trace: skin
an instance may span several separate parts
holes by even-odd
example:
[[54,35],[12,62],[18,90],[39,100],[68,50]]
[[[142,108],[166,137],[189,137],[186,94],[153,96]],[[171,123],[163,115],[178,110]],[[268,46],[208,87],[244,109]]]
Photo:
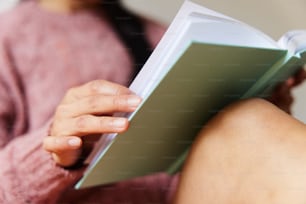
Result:
[[294,100],[291,91],[292,89],[298,86],[304,81],[306,77],[306,73],[304,69],[299,70],[296,74],[288,79],[283,83],[279,84],[275,89],[271,96],[268,99],[269,101],[277,106],[281,109],[290,114],[291,112],[290,108]]
[[275,106],[265,100],[257,99],[251,99],[233,104],[225,109],[206,125],[200,133],[192,147],[181,175],[180,182],[177,189],[174,204],[184,204],[188,203],[197,204],[209,203],[210,204],[285,204],[289,203],[302,204],[306,203],[306,198],[305,194],[306,188],[306,136],[306,126]]
[[50,136],[45,138],[43,142],[43,146],[47,151],[51,152],[56,163],[62,166],[67,167],[73,165],[81,155],[83,143],[90,143],[93,135],[108,133],[118,133],[126,131],[129,124],[127,118],[114,117],[110,116],[115,112],[133,112],[141,102],[141,98],[132,93],[128,88],[106,81],[100,80],[98,81],[93,81],[81,86],[70,89],[65,96],[62,101],[58,106],[54,115],[53,122],[50,131]]
[[83,9],[93,8],[97,5],[101,3],[101,0],[39,0],[39,3],[41,7],[45,9],[53,12],[66,13],[71,13],[76,12]]
[[[220,203],[225,204],[288,203],[305,203],[306,177],[302,172],[306,172],[306,140],[304,136],[306,132],[305,125],[295,120],[284,112],[290,112],[290,106],[292,102],[291,89],[302,82],[305,78],[305,71],[301,70],[297,74],[278,86],[269,100],[279,106],[281,109],[263,100],[253,99],[236,103],[228,107],[208,123],[199,134],[192,148],[183,170],[174,203],[178,204],[185,203]],[[125,132],[128,128],[128,121],[124,118],[113,117],[112,114],[116,112],[133,112],[141,102],[141,98],[132,93],[129,89],[120,85],[102,80],[98,80],[70,89],[57,107],[54,115],[49,137],[45,138],[43,142],[44,149],[52,154],[53,158],[58,165],[65,167],[71,166],[78,161],[87,145],[92,143],[94,136],[109,132],[116,133]],[[97,1],[90,1],[66,0],[41,0],[41,6],[51,11],[68,13],[93,6]]]

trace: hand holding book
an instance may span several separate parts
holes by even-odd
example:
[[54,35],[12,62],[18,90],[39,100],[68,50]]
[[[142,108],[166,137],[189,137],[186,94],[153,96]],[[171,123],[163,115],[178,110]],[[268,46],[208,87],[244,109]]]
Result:
[[288,113],[291,113],[291,107],[294,100],[292,94],[292,89],[297,86],[301,84],[306,78],[306,73],[305,71],[302,67],[298,72],[284,82],[276,86],[274,90],[268,98],[268,100],[283,110]]
[[78,160],[86,155],[87,149],[91,149],[96,136],[100,137],[101,134],[106,133],[118,133],[126,131],[128,127],[128,120],[125,118],[109,116],[116,112],[131,112],[135,110],[141,101],[140,97],[136,96],[127,88],[117,84],[101,80],[102,81],[93,81],[78,87],[75,87],[69,90],[61,102],[58,106],[53,118],[53,122],[50,131],[50,136],[44,139],[44,148],[48,151],[52,153],[53,157],[57,164],[65,167],[69,167],[75,164]]

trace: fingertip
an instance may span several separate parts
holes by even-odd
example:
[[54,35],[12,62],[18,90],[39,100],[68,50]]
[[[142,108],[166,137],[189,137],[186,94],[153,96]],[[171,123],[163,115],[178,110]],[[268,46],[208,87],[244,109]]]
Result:
[[286,85],[290,87],[294,85],[295,81],[293,77],[291,77],[287,79],[285,83]]
[[294,77],[294,82],[293,86],[297,86],[301,84],[306,78],[306,71],[304,69],[300,69],[294,76],[293,79]]
[[128,88],[127,94],[133,95],[137,95],[136,92],[135,92]]
[[111,122],[111,126],[117,130],[117,132],[122,132],[126,131],[129,125],[129,122],[127,118],[114,118]]
[[82,140],[78,137],[73,136],[65,137],[67,136],[63,137],[47,136],[49,137],[44,138],[43,143],[43,147],[46,151],[51,152],[60,153],[81,148],[82,144]]
[[126,120],[125,126],[123,126],[121,130],[118,132],[121,133],[125,132],[129,129],[130,123],[130,121],[128,120]]

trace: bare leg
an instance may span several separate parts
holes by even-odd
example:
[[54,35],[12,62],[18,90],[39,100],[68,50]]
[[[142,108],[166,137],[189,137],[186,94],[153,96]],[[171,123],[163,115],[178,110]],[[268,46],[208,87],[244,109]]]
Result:
[[306,129],[305,125],[299,122],[269,103],[259,99],[251,99],[253,100],[242,101],[227,108],[217,116],[202,130],[193,147],[187,160],[181,176],[181,180],[176,194],[174,203],[179,204],[272,204],[286,204],[290,203],[301,204],[306,204]]

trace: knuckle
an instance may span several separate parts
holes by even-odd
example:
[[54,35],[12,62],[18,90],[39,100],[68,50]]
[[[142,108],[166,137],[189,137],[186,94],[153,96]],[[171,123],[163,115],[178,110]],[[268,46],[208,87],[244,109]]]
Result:
[[123,93],[130,93],[130,91],[128,88],[124,87],[121,85],[104,80],[95,80],[93,81],[92,81],[87,84],[89,87],[91,93],[99,93],[104,92],[108,94],[115,95],[119,95]]
[[113,107],[116,109],[119,109],[124,106],[124,100],[120,97],[117,96],[112,98],[112,102],[111,102]]
[[68,89],[64,98],[64,101],[68,101],[68,102],[74,99],[77,99],[77,95],[75,93],[79,92],[76,90],[79,88],[75,87],[72,87]]
[[58,126],[57,120],[54,120],[52,124],[51,125],[49,132],[50,135],[55,136],[59,135],[60,132]]
[[109,128],[110,126],[108,120],[104,117],[103,117],[99,119],[98,124],[99,128],[104,130]]
[[117,96],[121,94],[121,92],[122,92],[120,87],[115,87],[114,90],[114,95],[118,95]]
[[72,87],[68,89],[66,93],[67,96],[71,96],[74,95],[75,91],[76,88],[74,87]]
[[89,98],[88,101],[88,106],[93,110],[99,109],[98,108],[100,104],[100,98],[96,96],[93,96]]
[[68,107],[67,105],[61,104],[57,107],[55,115],[55,117],[60,117],[60,118],[64,116],[68,115],[69,112]]
[[65,132],[61,130],[63,129],[57,126],[58,125],[53,125],[52,129],[50,131],[50,135],[55,136],[61,136],[65,134]]
[[120,85],[116,86],[113,87],[114,91],[114,95],[117,96],[119,96],[123,94],[129,94],[130,92],[128,88],[127,90],[127,88]]
[[102,117],[101,119],[100,117],[98,124],[96,125],[98,125],[101,132],[113,132],[114,128],[113,121],[111,118],[107,117]]
[[70,126],[65,125],[67,124],[64,120],[60,119],[56,119],[56,121],[55,119],[51,125],[51,127],[49,133],[52,136],[67,136],[71,134],[71,130]]
[[103,86],[103,85],[105,82],[105,80],[95,80],[88,83],[88,84],[90,91],[90,92],[94,93],[98,92],[101,86]]
[[86,129],[88,123],[89,117],[87,116],[81,116],[77,118],[76,117],[75,126],[77,131],[80,132],[84,132]]

